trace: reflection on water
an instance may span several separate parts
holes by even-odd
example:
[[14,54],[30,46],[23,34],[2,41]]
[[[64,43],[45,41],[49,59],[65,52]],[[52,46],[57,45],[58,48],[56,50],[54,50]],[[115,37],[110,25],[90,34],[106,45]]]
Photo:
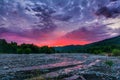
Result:
[[[9,55],[11,56],[6,55],[2,56],[0,62],[0,80],[21,80],[28,79],[28,80],[36,77],[41,78],[41,77],[46,79],[55,80],[74,80],[79,79],[84,80],[96,80],[95,78],[97,78],[97,80],[103,80],[107,80],[107,79],[106,78],[104,79],[103,78],[107,75],[103,73],[106,72],[101,70],[103,69],[94,67],[93,66],[101,63],[101,61],[106,60],[106,58],[102,56],[101,57],[92,55],[92,56],[85,54],[53,54],[49,55],[45,54],[37,55],[39,54],[31,54],[29,55]],[[112,80],[118,80],[114,77],[112,76],[110,77],[108,74],[107,78],[109,79],[108,80]],[[23,65],[24,66],[19,66],[19,65]],[[10,67],[10,66],[14,66],[15,67]],[[98,68],[99,70],[99,71],[97,70]],[[99,59],[97,58],[99,57]],[[92,70],[91,68],[92,66]],[[25,58],[27,59],[24,59]],[[110,79],[109,78],[112,78]]]

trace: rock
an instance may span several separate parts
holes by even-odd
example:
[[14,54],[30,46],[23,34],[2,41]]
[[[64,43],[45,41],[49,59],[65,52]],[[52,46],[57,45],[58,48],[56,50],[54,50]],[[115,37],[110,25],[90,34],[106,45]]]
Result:
[[9,69],[9,67],[7,66],[2,67],[5,69]]

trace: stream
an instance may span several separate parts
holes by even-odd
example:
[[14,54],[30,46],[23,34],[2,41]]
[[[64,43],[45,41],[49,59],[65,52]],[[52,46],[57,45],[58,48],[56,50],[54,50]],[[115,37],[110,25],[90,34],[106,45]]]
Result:
[[[89,54],[81,53],[75,53],[71,54],[65,53],[61,53],[57,54],[0,54],[0,80],[120,80],[120,57],[110,57],[98,55]],[[110,67],[104,63],[106,62],[104,61],[112,61],[114,64]]]

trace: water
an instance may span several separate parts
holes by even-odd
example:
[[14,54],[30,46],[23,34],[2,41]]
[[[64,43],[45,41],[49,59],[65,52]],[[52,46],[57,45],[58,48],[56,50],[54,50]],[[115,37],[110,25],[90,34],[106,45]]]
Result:
[[[47,80],[45,79],[54,80],[97,80],[119,80],[120,72],[120,58],[114,57],[108,57],[107,59],[112,60],[114,63],[114,67],[113,65],[110,69],[106,68],[106,66],[104,63],[104,61],[106,61],[106,56],[93,55],[87,54],[69,54],[65,53],[63,54],[1,54],[0,57],[0,80],[38,80]],[[113,70],[110,70],[111,69]]]

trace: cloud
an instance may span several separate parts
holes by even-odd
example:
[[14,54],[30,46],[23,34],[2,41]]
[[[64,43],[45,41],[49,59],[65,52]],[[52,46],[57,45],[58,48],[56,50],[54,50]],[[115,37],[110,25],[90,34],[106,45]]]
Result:
[[0,29],[0,35],[3,33],[8,32],[8,30],[6,28],[2,27]]
[[104,15],[106,17],[111,17],[112,15],[108,8],[106,7],[101,7],[101,8],[97,10],[95,14],[99,16],[100,15]]
[[58,20],[65,21],[69,21],[72,17],[73,16],[65,15],[56,15],[52,17]]
[[100,15],[102,15],[108,18],[114,18],[120,15],[120,1],[114,0],[115,1],[111,0],[113,1],[111,2],[107,5],[101,7],[97,10],[95,14],[99,16]]
[[94,24],[86,27],[82,27],[78,29],[68,33],[64,36],[61,38],[66,39],[77,41],[80,41],[93,42],[102,40],[108,38],[113,37],[112,33],[113,34],[115,34],[115,31],[110,28],[106,27],[109,25],[112,25],[110,24],[104,25],[98,24]]
[[118,1],[116,0],[109,0],[112,1]]
[[[2,36],[6,37],[5,36],[4,34],[12,36],[16,35],[16,36],[20,37],[24,37],[25,39],[25,37],[29,39],[36,39],[43,40],[44,38],[44,40],[48,38],[49,38],[52,33],[52,31],[48,32],[50,31],[47,32],[47,28],[46,30],[42,30],[41,28],[41,30],[37,29],[33,29],[27,30],[21,32],[17,32],[11,31],[7,29],[3,28],[0,28],[0,37],[4,37]],[[51,29],[51,28],[50,27],[50,29]]]
[[[54,0],[55,1],[45,0],[16,0],[8,1],[10,0],[5,0],[3,4],[3,2],[0,3],[2,4],[0,8],[1,9],[0,16],[0,38],[3,38],[8,40],[9,41],[15,41],[19,43],[26,42],[33,43],[39,45],[52,45],[52,46],[57,45],[61,45],[80,44],[85,44],[100,40],[114,36],[120,34],[120,21],[119,17],[120,11],[120,0],[93,0],[94,1],[86,0],[64,0],[60,1]],[[95,15],[93,11],[96,11],[97,18]],[[106,18],[101,17],[101,15],[105,16]],[[101,7],[99,5],[99,8],[97,7],[100,3]],[[5,4],[6,6],[2,5]],[[99,20],[98,18],[99,15]]]

